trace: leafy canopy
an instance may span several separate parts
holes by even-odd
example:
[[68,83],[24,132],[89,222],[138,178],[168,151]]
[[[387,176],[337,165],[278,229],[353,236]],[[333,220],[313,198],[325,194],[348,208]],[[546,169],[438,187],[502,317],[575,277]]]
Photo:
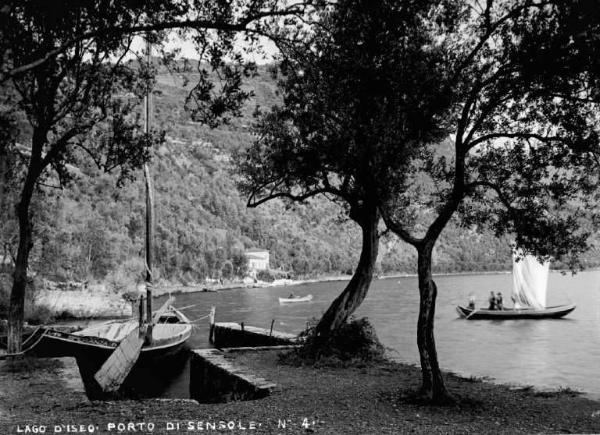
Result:
[[[438,47],[444,54],[440,68],[445,72],[441,78],[451,90],[449,141],[435,146],[427,145],[411,164],[412,182],[408,185],[382,185],[380,191],[386,224],[405,240],[416,245],[435,242],[453,213],[460,208],[467,224],[479,224],[493,228],[497,234],[513,234],[516,244],[542,256],[568,256],[574,265],[578,251],[584,250],[589,228],[582,227],[582,222],[588,222],[596,201],[592,194],[597,183],[596,175],[590,170],[598,144],[597,125],[597,49],[598,12],[593,2],[540,2],[524,0],[520,1],[489,1],[482,3],[463,2],[459,4],[454,27],[447,27]],[[426,193],[418,189],[418,180],[430,180],[435,187]]]
[[441,36],[448,16],[455,12],[449,2],[411,2],[343,0],[321,13],[311,32],[299,32],[296,44],[282,46],[283,59],[280,66],[283,104],[262,115],[256,126],[257,139],[251,148],[237,157],[238,166],[244,175],[241,188],[250,195],[249,204],[256,205],[276,197],[301,200],[317,194],[325,194],[353,208],[376,198],[378,184],[403,183],[405,166],[414,149],[405,144],[437,141],[445,135],[445,113],[450,95],[442,88],[444,71],[438,68],[440,54],[436,42]]

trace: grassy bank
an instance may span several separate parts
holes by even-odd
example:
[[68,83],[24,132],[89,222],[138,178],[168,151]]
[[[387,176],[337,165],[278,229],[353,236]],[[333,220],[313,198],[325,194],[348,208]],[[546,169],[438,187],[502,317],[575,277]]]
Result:
[[[0,373],[3,387],[0,398],[0,433],[16,433],[17,425],[23,429],[25,424],[43,424],[51,428],[56,424],[94,424],[96,433],[108,433],[112,423],[154,424],[154,433],[276,433],[289,434],[312,433],[330,434],[467,433],[600,433],[600,402],[591,401],[569,391],[549,393],[536,392],[531,389],[516,389],[446,374],[446,381],[459,402],[456,406],[435,407],[415,402],[410,395],[419,386],[420,372],[415,367],[386,362],[360,368],[310,368],[279,365],[276,351],[235,355],[237,362],[248,366],[257,374],[275,382],[277,386],[271,396],[262,400],[221,404],[200,404],[190,401],[164,401],[158,400],[78,403],[70,398],[70,393],[54,384],[45,386],[44,369],[38,366],[29,373]],[[207,430],[206,423],[235,422],[235,430]],[[169,423],[174,430],[166,432]],[[127,429],[119,433],[135,433]],[[136,433],[149,433],[139,429]]]

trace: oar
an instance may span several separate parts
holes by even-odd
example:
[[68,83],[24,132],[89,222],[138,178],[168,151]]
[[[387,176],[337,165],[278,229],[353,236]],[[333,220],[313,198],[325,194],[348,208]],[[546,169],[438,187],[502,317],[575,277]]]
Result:
[[95,375],[94,377],[104,392],[113,392],[118,390],[137,361],[144,343],[145,335],[145,328],[136,327],[123,339]]
[[475,309],[472,309],[474,310],[465,318],[468,319],[479,310]]

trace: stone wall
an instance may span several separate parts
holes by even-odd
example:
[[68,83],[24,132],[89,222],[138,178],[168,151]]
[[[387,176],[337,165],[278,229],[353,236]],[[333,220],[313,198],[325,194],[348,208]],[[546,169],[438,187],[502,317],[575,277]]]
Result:
[[236,366],[226,359],[222,352],[216,349],[203,349],[192,351],[190,366],[190,397],[201,403],[217,403],[238,400],[249,400],[262,398],[268,396],[275,385],[267,380],[257,377],[248,372],[244,368]]

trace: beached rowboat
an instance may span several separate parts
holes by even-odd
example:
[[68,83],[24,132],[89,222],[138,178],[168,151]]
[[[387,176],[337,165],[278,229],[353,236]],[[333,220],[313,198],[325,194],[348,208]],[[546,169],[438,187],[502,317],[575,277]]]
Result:
[[[84,355],[89,358],[104,360],[115,350],[124,338],[139,327],[139,321],[134,319],[115,320],[104,323],[72,333],[68,333],[45,327],[41,340],[32,350],[39,355]],[[142,345],[140,352],[140,358],[144,363],[157,357],[161,357],[175,353],[181,348],[191,335],[193,326],[185,315],[170,305],[165,312],[160,314],[153,326],[152,337],[152,343]]]

